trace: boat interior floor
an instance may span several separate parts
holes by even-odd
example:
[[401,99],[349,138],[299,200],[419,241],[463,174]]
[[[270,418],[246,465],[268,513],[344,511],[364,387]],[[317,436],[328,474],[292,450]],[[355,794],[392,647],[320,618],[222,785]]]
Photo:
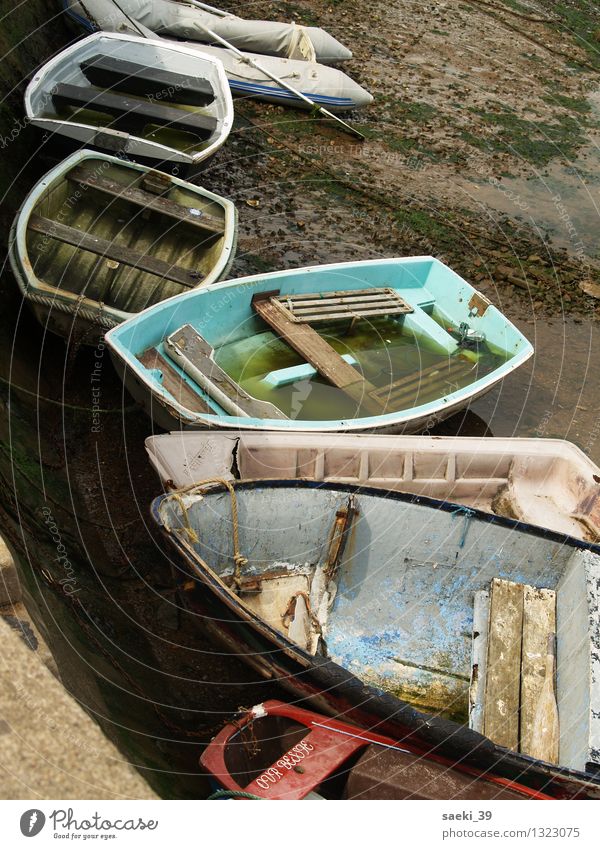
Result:
[[82,296],[128,313],[135,313],[150,305],[199,285],[220,257],[223,249],[224,209],[213,200],[174,184],[161,186],[158,193],[145,173],[99,160],[74,169],[61,180],[48,188],[30,217],[27,234],[27,250],[34,274],[45,286]]

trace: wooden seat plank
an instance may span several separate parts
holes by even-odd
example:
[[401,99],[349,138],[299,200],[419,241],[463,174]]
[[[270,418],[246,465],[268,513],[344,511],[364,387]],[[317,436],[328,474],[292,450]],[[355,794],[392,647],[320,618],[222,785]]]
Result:
[[[524,593],[522,647],[520,713],[520,751],[526,754],[532,754],[532,741],[537,709],[545,677],[548,636],[556,633],[556,593],[552,590],[525,586]],[[553,760],[549,753],[545,759]]]
[[148,124],[163,126],[191,133],[202,139],[208,139],[217,127],[217,119],[194,112],[183,111],[172,106],[166,106],[153,102],[139,100],[134,97],[68,84],[56,84],[52,91],[52,100],[57,107],[73,107],[77,110],[86,109],[105,113],[113,117],[113,124],[118,128],[136,128],[139,132]]
[[268,292],[253,296],[252,305],[254,310],[278,335],[316,369],[318,373],[335,386],[343,391],[370,413],[377,415],[382,412],[382,404],[369,394],[375,391],[376,387],[362,377],[360,373],[350,365],[312,328],[307,324],[294,322],[287,317],[285,313],[272,299]]
[[165,348],[177,364],[193,379],[221,406],[233,415],[262,419],[286,419],[287,417],[273,404],[255,398],[244,391],[213,359],[213,347],[188,323],[172,334],[165,340]]
[[92,85],[105,89],[114,89],[169,102],[175,102],[196,106],[206,106],[215,100],[214,89],[208,80],[174,72],[155,66],[147,67],[138,63],[102,54],[98,54],[81,62],[80,67],[84,75]]
[[515,751],[519,751],[519,724],[520,688],[524,586],[510,581],[495,578],[492,582],[490,605],[490,621],[488,643],[484,724],[484,734],[496,743]]
[[123,265],[134,268],[177,283],[187,288],[195,288],[202,279],[202,275],[169,263],[146,254],[142,254],[129,248],[87,233],[70,226],[36,215],[30,215],[28,222],[28,228],[49,237],[81,249],[115,261]]
[[192,213],[189,208],[166,197],[150,193],[133,185],[125,185],[115,180],[96,174],[93,170],[77,166],[66,175],[69,180],[112,196],[126,201],[142,208],[148,209],[173,219],[187,223],[212,236],[222,236],[224,232],[224,222],[208,214],[197,215]]

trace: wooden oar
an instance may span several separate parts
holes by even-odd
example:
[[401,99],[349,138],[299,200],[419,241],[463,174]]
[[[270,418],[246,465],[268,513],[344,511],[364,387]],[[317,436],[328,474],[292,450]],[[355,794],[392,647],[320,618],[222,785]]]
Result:
[[557,705],[554,688],[555,660],[555,634],[548,634],[548,640],[544,680],[536,710],[533,733],[529,752],[531,756],[550,763],[558,764],[559,754],[559,721]]
[[[232,44],[208,28],[202,27],[204,31],[210,38],[224,47],[230,50],[244,62],[262,73],[280,86],[306,103],[311,106],[313,112],[317,112],[327,118],[340,124],[345,131],[362,141],[366,139],[362,133],[320,105],[303,93],[285,81],[269,71],[248,55],[239,50]],[[188,0],[186,1],[199,8],[203,8],[203,5],[195,0]]]

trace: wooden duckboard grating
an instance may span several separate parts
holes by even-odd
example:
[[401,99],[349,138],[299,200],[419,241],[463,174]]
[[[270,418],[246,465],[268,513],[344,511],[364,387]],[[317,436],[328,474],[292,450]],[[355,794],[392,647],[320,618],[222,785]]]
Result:
[[391,409],[396,409],[408,403],[414,404],[417,396],[431,395],[435,391],[439,397],[458,388],[458,381],[463,379],[472,371],[477,377],[477,371],[472,362],[457,358],[451,358],[447,363],[437,364],[405,376],[389,385],[377,389],[371,393],[371,397],[385,407]]
[[413,308],[393,288],[367,288],[369,289],[327,292],[321,293],[270,296],[270,301],[285,313],[288,319],[296,323],[310,323],[360,319],[389,315],[400,315],[414,312]]

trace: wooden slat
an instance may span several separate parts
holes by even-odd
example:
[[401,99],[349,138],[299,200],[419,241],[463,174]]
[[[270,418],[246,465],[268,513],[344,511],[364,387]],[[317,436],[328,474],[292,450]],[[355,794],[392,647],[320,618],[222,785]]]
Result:
[[112,125],[118,128],[136,127],[138,131],[148,124],[154,124],[192,133],[202,139],[207,139],[215,131],[217,123],[214,118],[195,112],[189,112],[174,107],[137,99],[123,94],[115,94],[74,85],[61,83],[52,88],[52,100],[59,107],[72,107],[77,110],[87,109],[105,113],[113,117]]
[[163,376],[162,385],[175,399],[179,403],[189,410],[195,412],[215,414],[215,410],[211,408],[207,402],[193,390],[160,352],[155,348],[149,348],[136,358],[148,369],[157,369],[161,371]]
[[484,734],[498,744],[518,752],[519,744],[519,717],[521,656],[523,613],[523,585],[500,579],[494,579],[492,583],[490,609],[490,622],[486,682]]
[[156,195],[141,189],[133,185],[128,186],[104,176],[96,174],[93,169],[88,169],[78,166],[68,172],[67,179],[82,185],[123,200],[141,208],[149,209],[155,212],[173,219],[187,223],[211,235],[223,236],[224,230],[224,222],[209,214],[196,215],[191,212],[189,208],[166,197]]
[[247,393],[212,359],[213,347],[190,325],[185,325],[168,337],[165,343],[165,348],[182,369],[225,409],[233,415],[241,415],[261,419],[284,419],[288,418],[273,404],[254,398]]
[[412,313],[413,309],[393,288],[373,288],[364,290],[355,290],[276,296],[272,296],[272,302],[283,310],[287,318],[296,322],[333,321],[331,320],[373,317],[379,315]]
[[215,96],[213,88],[208,80],[173,72],[155,65],[150,68],[140,64],[111,56],[99,54],[80,62],[80,69],[91,84],[104,89],[115,89],[146,97],[151,97],[161,101],[176,102],[193,106],[205,106],[214,101]]
[[476,731],[482,733],[484,728],[484,717],[489,623],[490,603],[489,592],[483,590],[475,593],[474,598],[472,647],[471,678],[469,693],[469,727]]
[[28,221],[28,228],[51,238],[120,263],[174,282],[188,288],[195,288],[202,279],[202,275],[171,264],[164,261],[81,231],[76,228],[36,215],[31,215]]
[[405,312],[401,307],[395,308],[385,307],[377,309],[373,308],[361,308],[358,304],[355,308],[350,309],[340,312],[338,307],[321,309],[316,312],[311,310],[303,311],[294,310],[294,315],[295,321],[302,323],[331,322],[333,321],[372,318],[380,316],[399,314],[405,314]]
[[427,377],[438,372],[444,372],[449,375],[465,367],[472,368],[472,364],[456,358],[452,358],[447,362],[436,364],[409,374],[386,386],[376,389],[373,394],[380,398],[387,397],[388,393],[394,392],[408,388],[414,384],[417,385]]
[[[531,744],[537,708],[545,676],[548,635],[556,633],[556,593],[552,590],[525,586],[524,591],[523,624],[521,670],[521,702],[520,725],[520,751],[527,754],[533,754]],[[550,752],[544,759],[551,760]]]
[[419,397],[435,395],[436,398],[448,394],[448,386],[471,372],[471,367],[466,365],[465,366],[450,373],[443,371],[439,374],[434,374],[420,381],[415,382],[414,384],[407,388],[391,393],[388,399],[382,399],[386,402],[385,406],[389,407],[393,405],[404,404],[408,402],[414,404],[418,402]]
[[293,322],[285,314],[269,297],[254,296],[252,304],[255,311],[278,335],[316,369],[318,373],[333,385],[342,390],[366,410],[376,416],[382,412],[381,404],[368,394],[375,391],[376,387],[362,377],[360,373],[350,365],[309,325]]

